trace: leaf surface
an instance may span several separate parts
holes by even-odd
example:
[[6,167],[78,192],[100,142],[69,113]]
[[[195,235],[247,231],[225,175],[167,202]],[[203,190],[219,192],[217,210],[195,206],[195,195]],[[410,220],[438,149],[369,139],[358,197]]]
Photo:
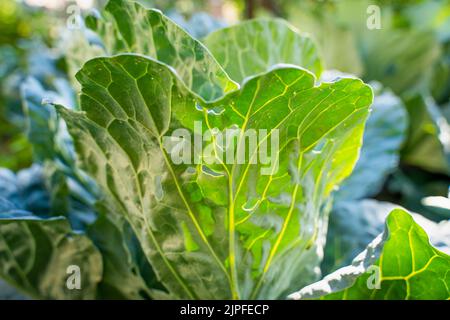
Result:
[[[231,298],[275,298],[283,295],[301,275],[305,282],[315,277],[324,233],[329,194],[342,179],[349,175],[358,155],[364,124],[372,98],[371,89],[359,80],[347,79],[314,87],[314,76],[305,70],[292,67],[279,68],[248,80],[240,90],[231,92],[220,99],[206,103],[165,64],[139,55],[125,54],[114,57],[93,59],[86,64],[77,76],[82,86],[81,107],[84,113],[73,112],[58,106],[59,112],[66,121],[84,167],[98,182],[108,199],[130,222],[161,282],[173,297],[210,299]],[[243,163],[234,162],[197,165],[176,164],[163,144],[163,137],[171,135],[176,129],[185,129],[191,133],[195,132],[195,121],[202,121],[201,133],[216,126],[219,131],[238,127],[237,147],[245,143],[244,130],[279,129],[279,152],[274,154],[280,159],[278,170],[251,161],[261,146],[251,151]],[[212,140],[212,158],[219,158],[217,144]],[[261,175],[262,169],[274,170],[268,175]]]
[[[438,250],[431,246],[426,232],[414,221],[410,214],[400,209],[396,209],[391,212],[386,220],[386,229],[383,236],[378,237],[353,261],[352,265],[340,269],[314,284],[310,285],[291,295],[290,298],[297,299],[319,298],[324,299],[348,299],[352,300],[367,299],[392,299],[396,300],[411,299],[450,299],[450,280],[449,276],[450,264],[450,256]],[[377,282],[375,269],[379,271],[379,290],[375,286]]]

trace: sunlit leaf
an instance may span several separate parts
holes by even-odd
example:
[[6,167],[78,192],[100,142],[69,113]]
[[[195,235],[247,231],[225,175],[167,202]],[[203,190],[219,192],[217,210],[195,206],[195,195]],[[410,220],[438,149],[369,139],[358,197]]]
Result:
[[398,208],[390,213],[386,221],[386,229],[383,235],[378,237],[359,255],[353,261],[351,265],[338,270],[316,283],[310,285],[291,295],[291,299],[309,299],[313,298],[330,299],[348,299],[352,300],[365,299],[392,299],[396,300],[411,299],[450,299],[450,280],[448,272],[450,268],[450,256],[438,250],[431,246],[427,234],[413,219],[410,214]]

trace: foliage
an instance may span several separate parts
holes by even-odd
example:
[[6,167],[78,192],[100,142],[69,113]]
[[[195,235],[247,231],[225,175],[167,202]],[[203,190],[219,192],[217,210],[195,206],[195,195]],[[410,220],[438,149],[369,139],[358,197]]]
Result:
[[[96,58],[86,64],[76,76],[82,86],[81,107],[85,115],[58,109],[68,125],[84,167],[99,183],[112,202],[131,223],[158,276],[173,298],[277,298],[291,290],[292,280],[300,274],[313,273],[316,239],[320,239],[323,231],[320,220],[327,196],[336,184],[349,173],[355,161],[364,122],[371,99],[371,90],[358,80],[349,79],[314,87],[314,77],[308,72],[292,67],[279,67],[250,79],[239,89],[226,93],[233,84],[204,47],[154,10],[143,14],[140,6],[129,6],[113,1],[106,7],[111,13],[123,18],[125,14],[144,15],[151,28],[140,28],[138,23],[117,25],[124,38],[126,50],[136,50],[159,59],[160,51],[170,43],[151,42],[146,44],[138,42],[137,32],[161,32],[171,38],[171,50],[176,60],[166,54],[161,62],[135,55],[121,55],[110,58]],[[261,166],[251,164],[249,160],[242,164],[236,162],[216,167],[207,165],[192,167],[174,164],[162,145],[162,137],[180,128],[192,130],[195,119],[222,131],[237,124],[243,134],[244,129],[279,129],[283,144],[277,157],[283,160],[277,173],[266,177],[255,177]],[[312,224],[311,232],[300,236],[299,224]],[[322,178],[320,172],[326,168],[333,171],[331,175]],[[196,49],[191,52],[179,49],[190,43]],[[208,190],[213,183],[220,191],[220,196]],[[207,80],[198,72],[206,69],[212,80]],[[278,217],[286,217],[282,227],[277,231]],[[341,112],[331,117],[330,105]],[[345,145],[348,151],[344,156],[338,152]],[[225,109],[219,114],[208,112],[219,108]],[[284,25],[277,25],[287,32],[294,32]],[[177,75],[162,62],[171,64]],[[105,110],[99,118],[98,108]],[[287,271],[286,264],[296,266]],[[284,193],[278,188],[285,184]],[[274,54],[274,59],[284,59]]]
[[[11,32],[12,45],[0,50],[7,63],[0,67],[2,95],[0,99],[2,128],[0,149],[7,150],[0,163],[16,171],[0,168],[0,277],[29,299],[298,299],[449,299],[450,244],[448,191],[449,163],[449,113],[448,66],[450,9],[445,1],[377,2],[383,11],[381,31],[366,29],[366,0],[276,2],[280,7],[248,8],[245,15],[262,13],[266,9],[277,15],[284,14],[298,29],[282,19],[264,17],[232,25],[194,9],[205,1],[177,2],[109,0],[99,11],[87,12],[79,29],[63,31],[56,43],[54,36],[19,44]],[[179,150],[166,144],[187,136],[200,139],[200,145],[181,144],[189,153],[189,163],[176,161],[173,157]],[[240,161],[236,153],[249,145],[247,130],[265,130],[264,144],[258,144]],[[233,130],[237,147],[230,162],[223,159],[230,146],[222,147],[218,133]],[[82,290],[68,290],[69,270],[73,264],[81,268]],[[280,145],[268,147],[277,165],[254,161],[275,135]],[[0,296],[16,296],[0,283]],[[16,152],[11,156],[15,140],[21,141]],[[167,15],[148,6],[163,8]]]
[[[414,222],[413,218],[405,211],[398,209],[391,212],[386,221],[386,229],[383,235],[375,239],[361,254],[356,257],[351,266],[342,268],[329,275],[319,282],[306,287],[289,297],[296,299],[302,298],[341,299],[391,299],[395,300],[412,299],[440,299],[445,300],[449,299],[448,280],[448,271],[450,267],[450,256],[432,247],[429,243],[428,237],[424,230]],[[375,266],[379,268],[379,283],[371,283],[380,286],[379,288],[370,288],[367,284],[371,275],[370,268]]]

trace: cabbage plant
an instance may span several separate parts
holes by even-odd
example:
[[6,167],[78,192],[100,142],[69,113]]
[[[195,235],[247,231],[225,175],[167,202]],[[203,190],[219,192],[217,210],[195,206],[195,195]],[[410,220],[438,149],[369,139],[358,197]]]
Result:
[[[448,298],[450,257],[429,245],[427,235],[404,210],[395,210],[387,217],[387,229],[346,269],[337,271],[318,283],[328,225],[328,217],[336,190],[351,173],[359,157],[365,126],[373,100],[373,89],[356,77],[338,77],[329,82],[321,78],[323,65],[314,41],[282,20],[260,19],[217,30],[198,41],[160,12],[129,1],[110,0],[101,16],[88,16],[86,24],[95,41],[83,37],[78,44],[84,50],[68,53],[69,77],[79,94],[74,107],[56,100],[45,106],[54,129],[69,141],[54,140],[47,142],[52,153],[44,161],[44,172],[57,179],[59,173],[69,177],[55,195],[47,195],[56,202],[61,194],[68,199],[60,214],[43,215],[8,199],[0,202],[0,276],[34,298],[262,299],[307,298]],[[70,289],[67,269],[71,265],[79,268],[82,286],[76,291]],[[376,286],[366,286],[371,267],[380,267],[382,291]],[[92,212],[87,216],[70,214],[86,194],[91,197],[82,204]],[[436,281],[434,288],[422,292],[423,281]],[[252,132],[259,133],[256,145],[249,136]],[[232,150],[223,140],[232,141],[237,148]],[[30,107],[30,117],[40,115]]]

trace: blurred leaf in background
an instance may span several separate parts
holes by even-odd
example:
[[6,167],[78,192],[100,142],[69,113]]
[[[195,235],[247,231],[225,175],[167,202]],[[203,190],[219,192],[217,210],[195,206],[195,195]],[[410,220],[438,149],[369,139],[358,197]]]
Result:
[[418,94],[404,99],[408,112],[410,120],[410,127],[408,136],[408,140],[402,151],[402,161],[407,164],[423,168],[428,171],[448,175],[450,172],[450,127],[443,115],[431,96],[427,96]]
[[[410,214],[400,209],[393,209],[387,216],[383,233],[378,236],[354,259],[350,265],[343,267],[330,274],[320,281],[310,285],[291,295],[291,299],[313,299],[317,298],[330,300],[448,300],[449,296],[448,281],[448,272],[450,268],[450,257],[448,253],[449,230],[448,223],[439,225],[423,221],[423,217]],[[431,234],[440,239],[430,239],[427,234]],[[371,224],[371,218],[361,225]],[[343,231],[340,235],[346,235]],[[436,240],[438,244],[436,249]]]
[[49,67],[53,59],[41,48],[51,41],[49,25],[52,25],[52,17],[42,10],[25,5],[19,1],[9,0],[1,0],[0,5],[0,58],[2,62],[0,68],[0,160],[0,166],[7,167],[15,170],[31,165],[31,149],[23,133],[24,125],[20,97],[20,84],[28,73],[35,74],[43,77],[54,73],[54,69]]
[[[322,264],[322,270],[326,274],[351,263],[352,259],[360,252],[376,237],[383,232],[386,217],[393,210],[400,207],[392,203],[369,199],[358,201],[344,201],[339,203],[334,209],[334,211],[330,218],[329,230],[324,260]],[[450,221],[442,221],[437,223],[426,218],[419,214],[413,213],[412,215],[415,220],[427,233],[430,237],[431,243],[438,249],[450,255]]]

